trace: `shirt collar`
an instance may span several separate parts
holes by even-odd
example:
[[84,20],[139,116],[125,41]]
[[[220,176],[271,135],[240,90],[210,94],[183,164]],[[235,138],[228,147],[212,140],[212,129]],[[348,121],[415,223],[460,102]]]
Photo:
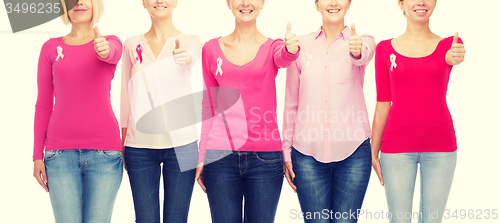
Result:
[[[350,39],[349,38],[351,35],[351,31],[349,27],[347,26],[346,25],[343,31],[338,34],[341,35],[344,40]],[[316,31],[315,38],[316,39],[322,35],[324,35],[324,32],[322,31],[322,27],[321,27]]]

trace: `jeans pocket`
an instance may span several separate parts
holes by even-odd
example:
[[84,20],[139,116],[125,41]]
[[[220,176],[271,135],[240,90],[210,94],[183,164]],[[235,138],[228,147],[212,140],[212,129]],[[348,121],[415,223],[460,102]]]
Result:
[[255,152],[255,154],[258,160],[259,160],[266,163],[271,163],[282,162],[282,153],[280,152]]
[[44,161],[48,161],[54,159],[57,155],[58,154],[60,153],[60,150],[45,150],[44,155]]
[[122,157],[122,153],[121,151],[109,150],[98,150],[98,153],[106,157],[106,158],[113,159],[118,159]]
[[207,150],[205,157],[205,161],[206,160],[210,162],[216,161],[224,157],[225,151],[223,150]]

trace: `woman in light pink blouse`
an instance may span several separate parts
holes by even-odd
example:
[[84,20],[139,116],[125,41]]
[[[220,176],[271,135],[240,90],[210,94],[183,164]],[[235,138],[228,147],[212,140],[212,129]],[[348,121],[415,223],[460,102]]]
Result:
[[374,55],[375,41],[373,37],[367,35],[357,36],[353,23],[351,28],[344,25],[344,17],[351,4],[351,0],[317,0],[315,4],[323,19],[323,25],[316,31],[300,37],[301,56],[287,69],[287,75],[282,147],[285,165],[285,175],[291,187],[297,192],[302,211],[312,216],[325,210],[332,214],[313,219],[305,218],[305,222],[336,222],[335,216],[342,216],[342,222],[357,222],[357,220],[345,215],[338,214],[355,212],[361,208],[368,183],[371,169],[370,137],[371,135],[363,91],[365,69]]
[[[163,222],[186,223],[188,219],[189,208],[194,184],[194,176],[198,158],[198,154],[195,107],[193,101],[191,83],[191,72],[201,52],[202,43],[197,36],[183,33],[175,28],[173,21],[173,13],[178,4],[178,0],[142,0],[143,6],[151,18],[151,27],[148,32],[129,38],[125,41],[122,74],[121,122],[124,150],[124,159],[133,197],[136,222],[161,222],[160,215],[160,176],[163,176]],[[180,1],[186,4],[190,1]]]

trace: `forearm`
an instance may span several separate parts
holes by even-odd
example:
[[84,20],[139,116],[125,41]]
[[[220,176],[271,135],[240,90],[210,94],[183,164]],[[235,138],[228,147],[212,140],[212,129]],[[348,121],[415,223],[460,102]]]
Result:
[[391,106],[391,102],[377,102],[375,110],[374,118],[373,119],[372,136],[371,143],[372,155],[379,157],[378,156],[381,146],[381,142],[383,135],[388,116]]
[[122,128],[122,146],[124,146],[124,143],[126,138],[127,132],[127,128]]

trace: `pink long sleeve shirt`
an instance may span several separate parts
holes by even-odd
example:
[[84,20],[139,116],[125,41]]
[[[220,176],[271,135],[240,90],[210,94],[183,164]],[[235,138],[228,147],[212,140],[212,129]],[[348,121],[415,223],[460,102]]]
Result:
[[343,160],[352,154],[371,134],[366,106],[363,91],[365,69],[373,57],[375,48],[375,41],[373,37],[366,35],[361,36],[363,42],[361,54],[361,58],[357,59],[351,56],[349,48],[349,39],[351,31],[347,26],[329,46],[324,32],[320,29],[315,32],[299,37],[300,41],[301,53],[299,57],[287,70],[287,75],[283,130],[283,141],[282,145],[284,161],[291,161],[291,146],[304,154],[309,155],[321,162],[326,163]]
[[121,58],[122,50],[122,45],[117,36],[104,36],[109,43],[110,51],[108,58],[102,59],[95,53],[93,41],[82,45],[68,45],[64,42],[62,37],[49,39],[42,47],[38,64],[38,72],[37,76],[38,94],[36,105],[34,127],[34,148],[33,159],[43,159],[43,149],[50,150],[83,149],[114,150],[121,151],[122,149],[118,123],[111,106],[110,95],[111,84],[117,64]]
[[450,74],[453,66],[446,64],[446,53],[451,48],[453,37],[449,37],[441,40],[432,54],[424,57],[407,57],[398,53],[392,46],[391,39],[380,42],[377,46],[375,63],[377,90],[377,102],[392,102],[381,142],[381,152],[386,153],[433,152],[454,152],[457,148],[456,136],[451,115],[447,106],[446,97]]
[[219,44],[220,37],[207,41],[202,50],[202,62],[204,81],[206,89],[203,99],[203,115],[199,162],[203,162],[207,149],[249,151],[281,151],[281,140],[276,120],[276,90],[275,79],[279,69],[289,66],[300,54],[291,54],[286,50],[284,41],[279,39],[275,40],[269,39],[260,47],[254,59],[250,62],[241,66],[236,65],[227,60]]

